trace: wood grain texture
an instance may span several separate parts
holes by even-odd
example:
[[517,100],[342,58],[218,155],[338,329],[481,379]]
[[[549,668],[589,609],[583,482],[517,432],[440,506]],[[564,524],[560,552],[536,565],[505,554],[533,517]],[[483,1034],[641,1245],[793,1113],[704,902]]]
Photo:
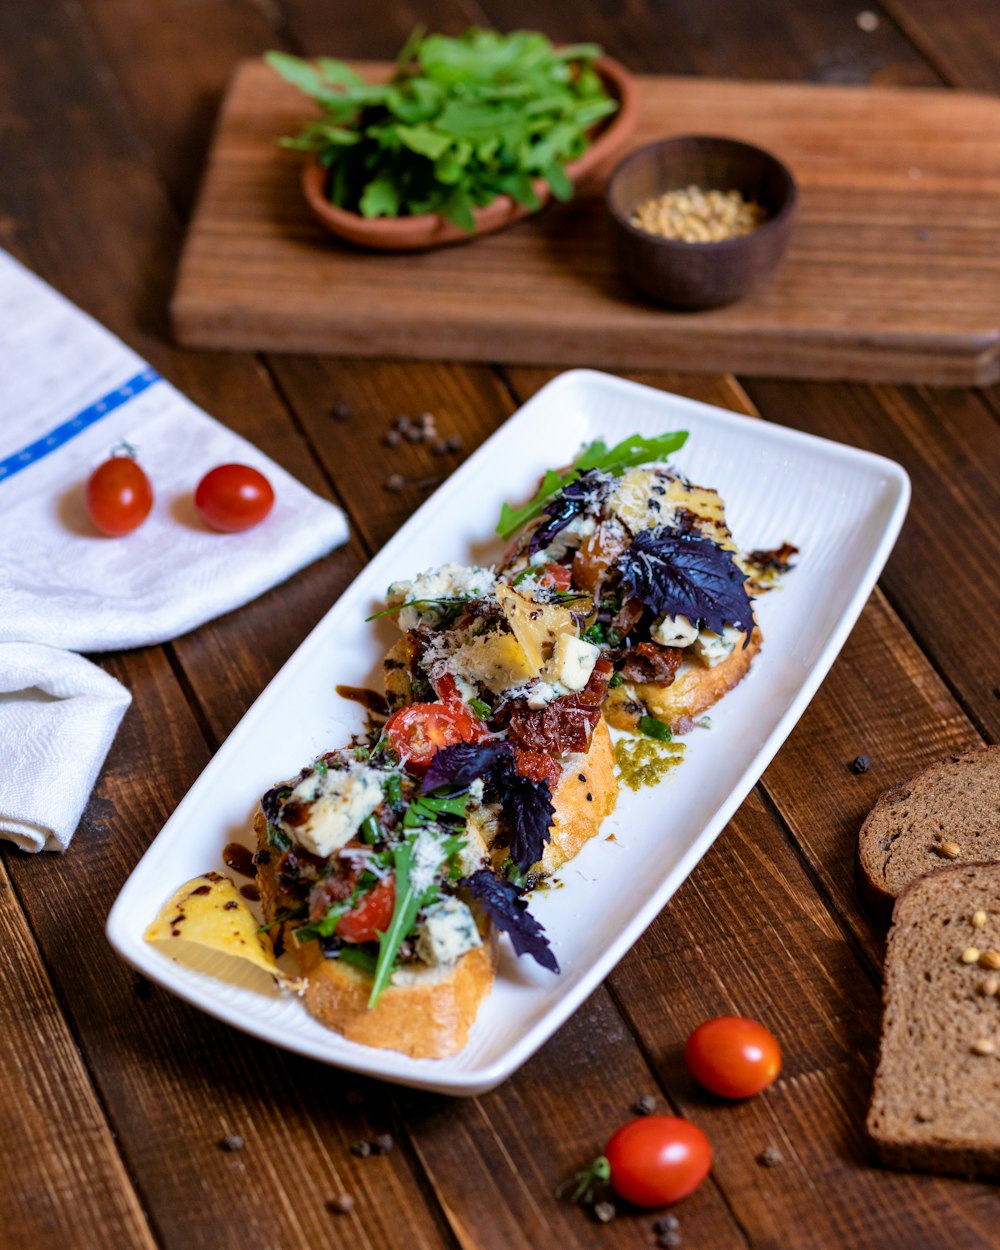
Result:
[[295,132],[309,106],[260,62],[239,67],[223,111],[171,304],[175,333],[186,344],[291,351],[642,367],[731,368],[738,372],[959,382],[990,381],[1000,374],[1000,214],[995,207],[1000,174],[1000,101],[968,94],[655,78],[641,80],[644,108],[635,145],[669,132],[727,133],[773,149],[788,162],[800,183],[800,208],[790,252],[773,280],[738,304],[697,314],[667,313],[629,294],[615,270],[598,182],[585,183],[576,199],[474,244],[408,256],[369,255],[329,239],[311,217],[298,189],[297,155],[275,148],[274,136]]
[[1000,42],[997,37],[998,15],[994,0],[965,0],[958,6],[946,8],[929,0],[882,0],[882,6],[931,66],[935,66],[945,80],[954,86],[996,92],[1000,86]]
[[113,1245],[126,1250],[154,1250],[156,1242],[146,1223],[139,1200],[118,1154],[111,1132],[4,866],[0,864],[0,1023],[4,1057],[0,1069],[0,1139],[3,1143],[3,1182],[0,1191],[0,1243],[12,1246],[60,1245],[67,1250],[90,1250],[97,1245]]

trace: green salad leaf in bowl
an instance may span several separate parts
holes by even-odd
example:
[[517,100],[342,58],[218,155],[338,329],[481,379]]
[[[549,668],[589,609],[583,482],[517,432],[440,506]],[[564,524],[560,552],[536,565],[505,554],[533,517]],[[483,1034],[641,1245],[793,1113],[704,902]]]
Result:
[[588,149],[592,127],[618,110],[594,64],[601,51],[595,44],[581,44],[557,48],[541,33],[521,31],[505,34],[474,27],[457,38],[415,32],[399,54],[396,71],[388,82],[372,86],[343,61],[327,58],[310,61],[273,51],[265,59],[280,75],[318,103],[323,117],[305,124],[297,136],[281,140],[282,145],[312,153],[327,173],[326,194],[335,206],[369,219],[439,214],[471,234],[475,227],[473,212],[504,194],[528,210],[540,207],[534,183],[542,180],[556,199],[569,199],[573,187],[565,168]]

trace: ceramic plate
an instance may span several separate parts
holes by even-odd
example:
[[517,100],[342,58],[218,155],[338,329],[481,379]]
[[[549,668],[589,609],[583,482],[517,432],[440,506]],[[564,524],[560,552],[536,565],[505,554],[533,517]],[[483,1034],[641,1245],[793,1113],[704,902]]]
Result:
[[[121,891],[108,920],[107,933],[115,949],[144,975],[218,1018],[267,1041],[322,1061],[411,1086],[467,1096],[493,1088],[529,1058],[609,973],[684,881],[765,769],[813,696],[858,618],[897,537],[909,500],[909,482],[899,465],[874,455],[599,373],[573,370],[556,378],[518,411],[437,491],[365,568],[251,707],[148,849]],[[564,888],[536,893],[531,906],[551,938],[563,972],[557,978],[528,960],[517,961],[504,938],[497,979],[462,1053],[444,1060],[418,1060],[349,1042],[312,1020],[299,1000],[281,994],[252,969],[234,982],[180,964],[142,940],[143,930],[176,887],[207,869],[225,870],[220,853],[231,839],[252,843],[251,820],[260,793],[363,726],[361,709],[335,695],[336,683],[379,687],[381,657],[398,634],[388,620],[365,624],[391,581],[447,561],[486,563],[498,560],[502,547],[491,535],[503,501],[528,497],[544,468],[568,463],[582,443],[602,436],[610,443],[637,431],[648,436],[680,427],[691,435],[673,463],[695,481],[718,488],[726,502],[729,523],[742,549],[773,548],[787,539],[801,549],[798,566],[781,588],[757,603],[765,643],[747,679],[713,709],[711,726],[686,735],[684,760],[666,784],[637,794],[623,788],[616,811],[596,838],[558,874]]]

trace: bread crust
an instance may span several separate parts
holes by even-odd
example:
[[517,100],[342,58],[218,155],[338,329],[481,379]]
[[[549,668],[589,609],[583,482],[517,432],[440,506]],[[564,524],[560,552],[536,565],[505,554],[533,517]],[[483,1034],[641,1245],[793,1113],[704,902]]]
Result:
[[372,979],[356,968],[337,959],[325,958],[318,942],[309,942],[300,947],[292,943],[292,953],[307,982],[303,998],[309,1011],[326,1026],[359,1044],[402,1052],[414,1058],[443,1058],[464,1048],[481,1003],[493,985],[497,960],[497,935],[488,925],[482,946],[460,957],[453,965],[419,968],[409,984],[390,984],[382,993],[374,1010],[367,1007]]
[[[887,846],[898,837],[914,838],[924,834],[935,846],[945,834],[921,827],[919,833],[894,826],[894,808],[911,799],[918,802],[925,787],[941,785],[944,773],[954,771],[957,778],[962,767],[982,763],[1000,773],[1000,745],[991,745],[949,755],[928,765],[910,779],[887,788],[878,798],[859,830],[856,866],[856,881],[862,904],[874,920],[887,927],[890,921],[896,896],[886,881],[885,872]],[[955,863],[928,852],[926,865],[915,877]],[[960,837],[968,823],[968,817],[956,811],[954,835]],[[984,793],[978,809],[981,820],[986,822],[986,813],[991,810],[988,795]],[[983,861],[982,848],[977,847],[978,853],[971,858],[977,862]],[[985,822],[978,827],[985,831]],[[959,795],[959,802],[967,796]]]
[[647,714],[669,725],[674,734],[684,734],[693,727],[694,722],[746,676],[762,642],[761,631],[755,625],[747,646],[743,646],[744,632],[731,655],[711,668],[695,660],[683,663],[671,685],[626,682],[610,692],[604,706],[604,716],[613,727],[633,731],[637,729],[642,715]]
[[[303,997],[308,1010],[325,1025],[354,1042],[379,1048],[396,1050],[416,1058],[443,1058],[464,1048],[481,1003],[492,987],[497,961],[497,936],[485,918],[477,918],[484,944],[459,958],[454,964],[437,967],[420,966],[407,984],[390,984],[381,995],[374,1010],[367,1007],[372,979],[351,965],[325,957],[318,942],[296,943],[288,925],[282,927],[283,940],[306,982]],[[257,863],[257,879],[264,916],[271,921],[282,904],[273,863],[269,861]],[[260,809],[253,818],[258,850],[267,850],[267,824]]]
[[555,817],[550,831],[551,837],[538,867],[545,874],[554,872],[577,854],[586,842],[597,834],[604,819],[615,809],[618,793],[618,782],[614,771],[615,761],[613,746],[607,726],[602,718],[595,728],[589,750],[572,769],[567,769],[552,795]]

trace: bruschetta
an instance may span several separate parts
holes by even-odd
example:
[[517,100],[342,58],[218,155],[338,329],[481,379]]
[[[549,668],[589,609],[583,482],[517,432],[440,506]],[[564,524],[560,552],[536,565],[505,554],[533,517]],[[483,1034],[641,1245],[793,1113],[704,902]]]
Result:
[[[542,931],[526,910],[521,886],[495,872],[475,819],[486,801],[486,781],[454,770],[418,779],[362,744],[318,757],[295,778],[266,792],[255,818],[257,878],[266,925],[277,944],[291,953],[304,980],[305,1005],[320,1021],[351,1040],[424,1058],[446,1057],[461,1048],[496,972],[496,929],[510,931],[516,949],[527,951],[551,971],[559,968]],[[482,770],[498,772],[496,759]]]

